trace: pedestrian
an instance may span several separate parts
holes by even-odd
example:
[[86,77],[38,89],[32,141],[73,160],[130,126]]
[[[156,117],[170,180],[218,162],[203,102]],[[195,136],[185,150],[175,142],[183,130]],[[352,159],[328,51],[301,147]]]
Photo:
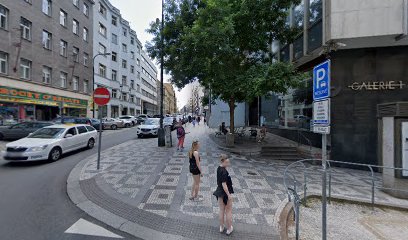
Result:
[[181,120],[177,123],[176,127],[177,139],[178,139],[177,150],[182,151],[184,148],[184,142],[186,133],[181,121]]
[[213,195],[216,196],[219,206],[219,214],[220,230],[219,228],[220,233],[223,233],[225,229],[224,223],[226,223],[227,230],[225,234],[229,236],[233,231],[232,220],[232,209],[233,199],[232,195],[234,192],[231,178],[227,170],[228,167],[230,167],[230,161],[225,154],[221,154],[221,161],[220,165],[217,169],[217,188]]
[[203,120],[204,120],[204,125],[208,124],[207,123],[206,118],[205,116]]
[[200,146],[198,140],[194,140],[196,141],[193,141],[191,149],[188,154],[189,158],[189,164],[190,172],[192,175],[193,179],[193,183],[191,193],[191,197],[188,199],[193,200],[198,199],[198,195],[200,187],[200,180],[202,176],[203,178],[203,173],[201,168],[199,152],[198,153]]
[[229,132],[228,131],[225,125],[225,121],[224,123],[223,121],[220,127],[220,131],[225,135]]
[[201,118],[199,115],[197,118],[197,122],[199,126],[201,119]]
[[195,127],[196,123],[196,118],[194,116],[192,120],[193,127]]
[[260,131],[260,134],[258,142],[260,143],[263,142],[266,136],[267,130],[265,124],[263,124]]
[[188,117],[188,122],[191,123],[192,122],[192,118],[190,114]]

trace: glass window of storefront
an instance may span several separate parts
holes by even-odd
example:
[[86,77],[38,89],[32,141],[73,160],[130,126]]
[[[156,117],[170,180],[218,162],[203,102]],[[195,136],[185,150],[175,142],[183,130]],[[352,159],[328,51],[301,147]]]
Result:
[[323,13],[322,12],[322,0],[309,0],[310,2],[310,6],[309,10],[310,14],[309,19],[308,40],[308,51],[312,51],[322,45],[322,17]]

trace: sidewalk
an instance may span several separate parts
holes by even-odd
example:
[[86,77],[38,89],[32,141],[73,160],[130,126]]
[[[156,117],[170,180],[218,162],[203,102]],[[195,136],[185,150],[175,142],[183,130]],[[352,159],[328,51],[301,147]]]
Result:
[[[194,128],[190,125],[187,129],[186,149],[191,145],[192,140],[199,139],[201,144],[201,155],[204,173],[200,193],[203,197],[203,201],[193,202],[188,199],[192,183],[188,168],[187,151],[179,152],[174,148],[157,148],[157,138],[133,140],[103,151],[100,171],[96,171],[96,155],[84,160],[73,169],[68,180],[68,193],[74,203],[90,215],[116,228],[145,239],[278,239],[277,218],[276,213],[287,197],[283,182],[283,171],[290,162],[277,161],[271,162],[256,158],[233,154],[229,155],[233,165],[229,171],[232,177],[235,192],[234,213],[234,233],[230,238],[218,233],[218,204],[212,194],[216,187],[216,169],[218,165],[218,155],[223,152],[208,137],[209,129],[201,125]],[[367,182],[368,172],[346,169],[337,169],[333,176],[336,180],[344,181]],[[362,198],[371,196],[365,190],[349,188],[347,185],[333,188],[333,194],[342,194],[349,197]],[[379,192],[375,195],[383,201],[408,206],[407,201],[393,199]],[[319,189],[319,183],[309,185],[311,191]],[[317,175],[311,178],[319,179]]]

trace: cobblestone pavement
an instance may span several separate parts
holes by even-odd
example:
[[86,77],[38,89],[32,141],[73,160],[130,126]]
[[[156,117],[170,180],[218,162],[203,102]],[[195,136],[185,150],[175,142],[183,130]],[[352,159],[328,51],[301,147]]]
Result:
[[[80,181],[81,188],[85,195],[94,202],[99,202],[102,207],[119,216],[158,231],[198,239],[219,239],[221,235],[217,231],[217,222],[218,204],[212,193],[216,187],[216,178],[215,174],[221,152],[208,137],[208,129],[202,125],[194,128],[190,126],[186,131],[191,133],[186,136],[186,150],[191,144],[192,140],[199,139],[201,144],[200,152],[204,173],[201,186],[202,201],[192,201],[188,199],[191,189],[192,181],[188,168],[188,160],[185,152],[179,152],[174,148],[157,148],[157,139],[143,139],[133,140],[103,151],[100,171],[96,171],[96,163],[95,156],[91,157],[81,170]],[[260,239],[271,238],[277,235],[274,219],[276,211],[281,203],[287,196],[283,182],[283,171],[290,162],[279,161],[269,162],[265,159],[237,155],[231,154],[230,158],[233,166],[229,171],[232,177],[235,192],[234,213],[234,223],[236,231],[234,235],[236,239]],[[368,172],[348,169],[334,169],[332,176],[333,183],[351,181],[369,186],[371,179]],[[370,199],[370,188],[360,188],[333,185],[333,193],[356,198]],[[320,187],[319,167],[309,165],[309,191],[318,191]],[[376,191],[376,197],[379,201],[407,205],[406,201],[394,199],[383,193]],[[300,179],[303,175],[300,168],[294,168],[293,174]],[[200,229],[204,236],[191,233],[195,229]],[[138,214],[144,216],[134,218]],[[180,229],[180,224],[185,227]]]

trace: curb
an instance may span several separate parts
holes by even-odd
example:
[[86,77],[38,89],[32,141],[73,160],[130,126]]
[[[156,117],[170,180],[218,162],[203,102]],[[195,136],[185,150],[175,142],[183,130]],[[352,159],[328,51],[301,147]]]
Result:
[[86,213],[92,217],[118,230],[129,234],[136,237],[148,240],[149,239],[155,240],[159,239],[174,240],[188,240],[181,236],[163,233],[155,230],[150,229],[130,221],[118,216],[102,208],[95,204],[86,197],[82,191],[79,183],[79,179],[82,169],[88,161],[90,161],[97,155],[95,154],[78,163],[71,171],[68,177],[67,182],[67,193],[72,202],[79,208]]

